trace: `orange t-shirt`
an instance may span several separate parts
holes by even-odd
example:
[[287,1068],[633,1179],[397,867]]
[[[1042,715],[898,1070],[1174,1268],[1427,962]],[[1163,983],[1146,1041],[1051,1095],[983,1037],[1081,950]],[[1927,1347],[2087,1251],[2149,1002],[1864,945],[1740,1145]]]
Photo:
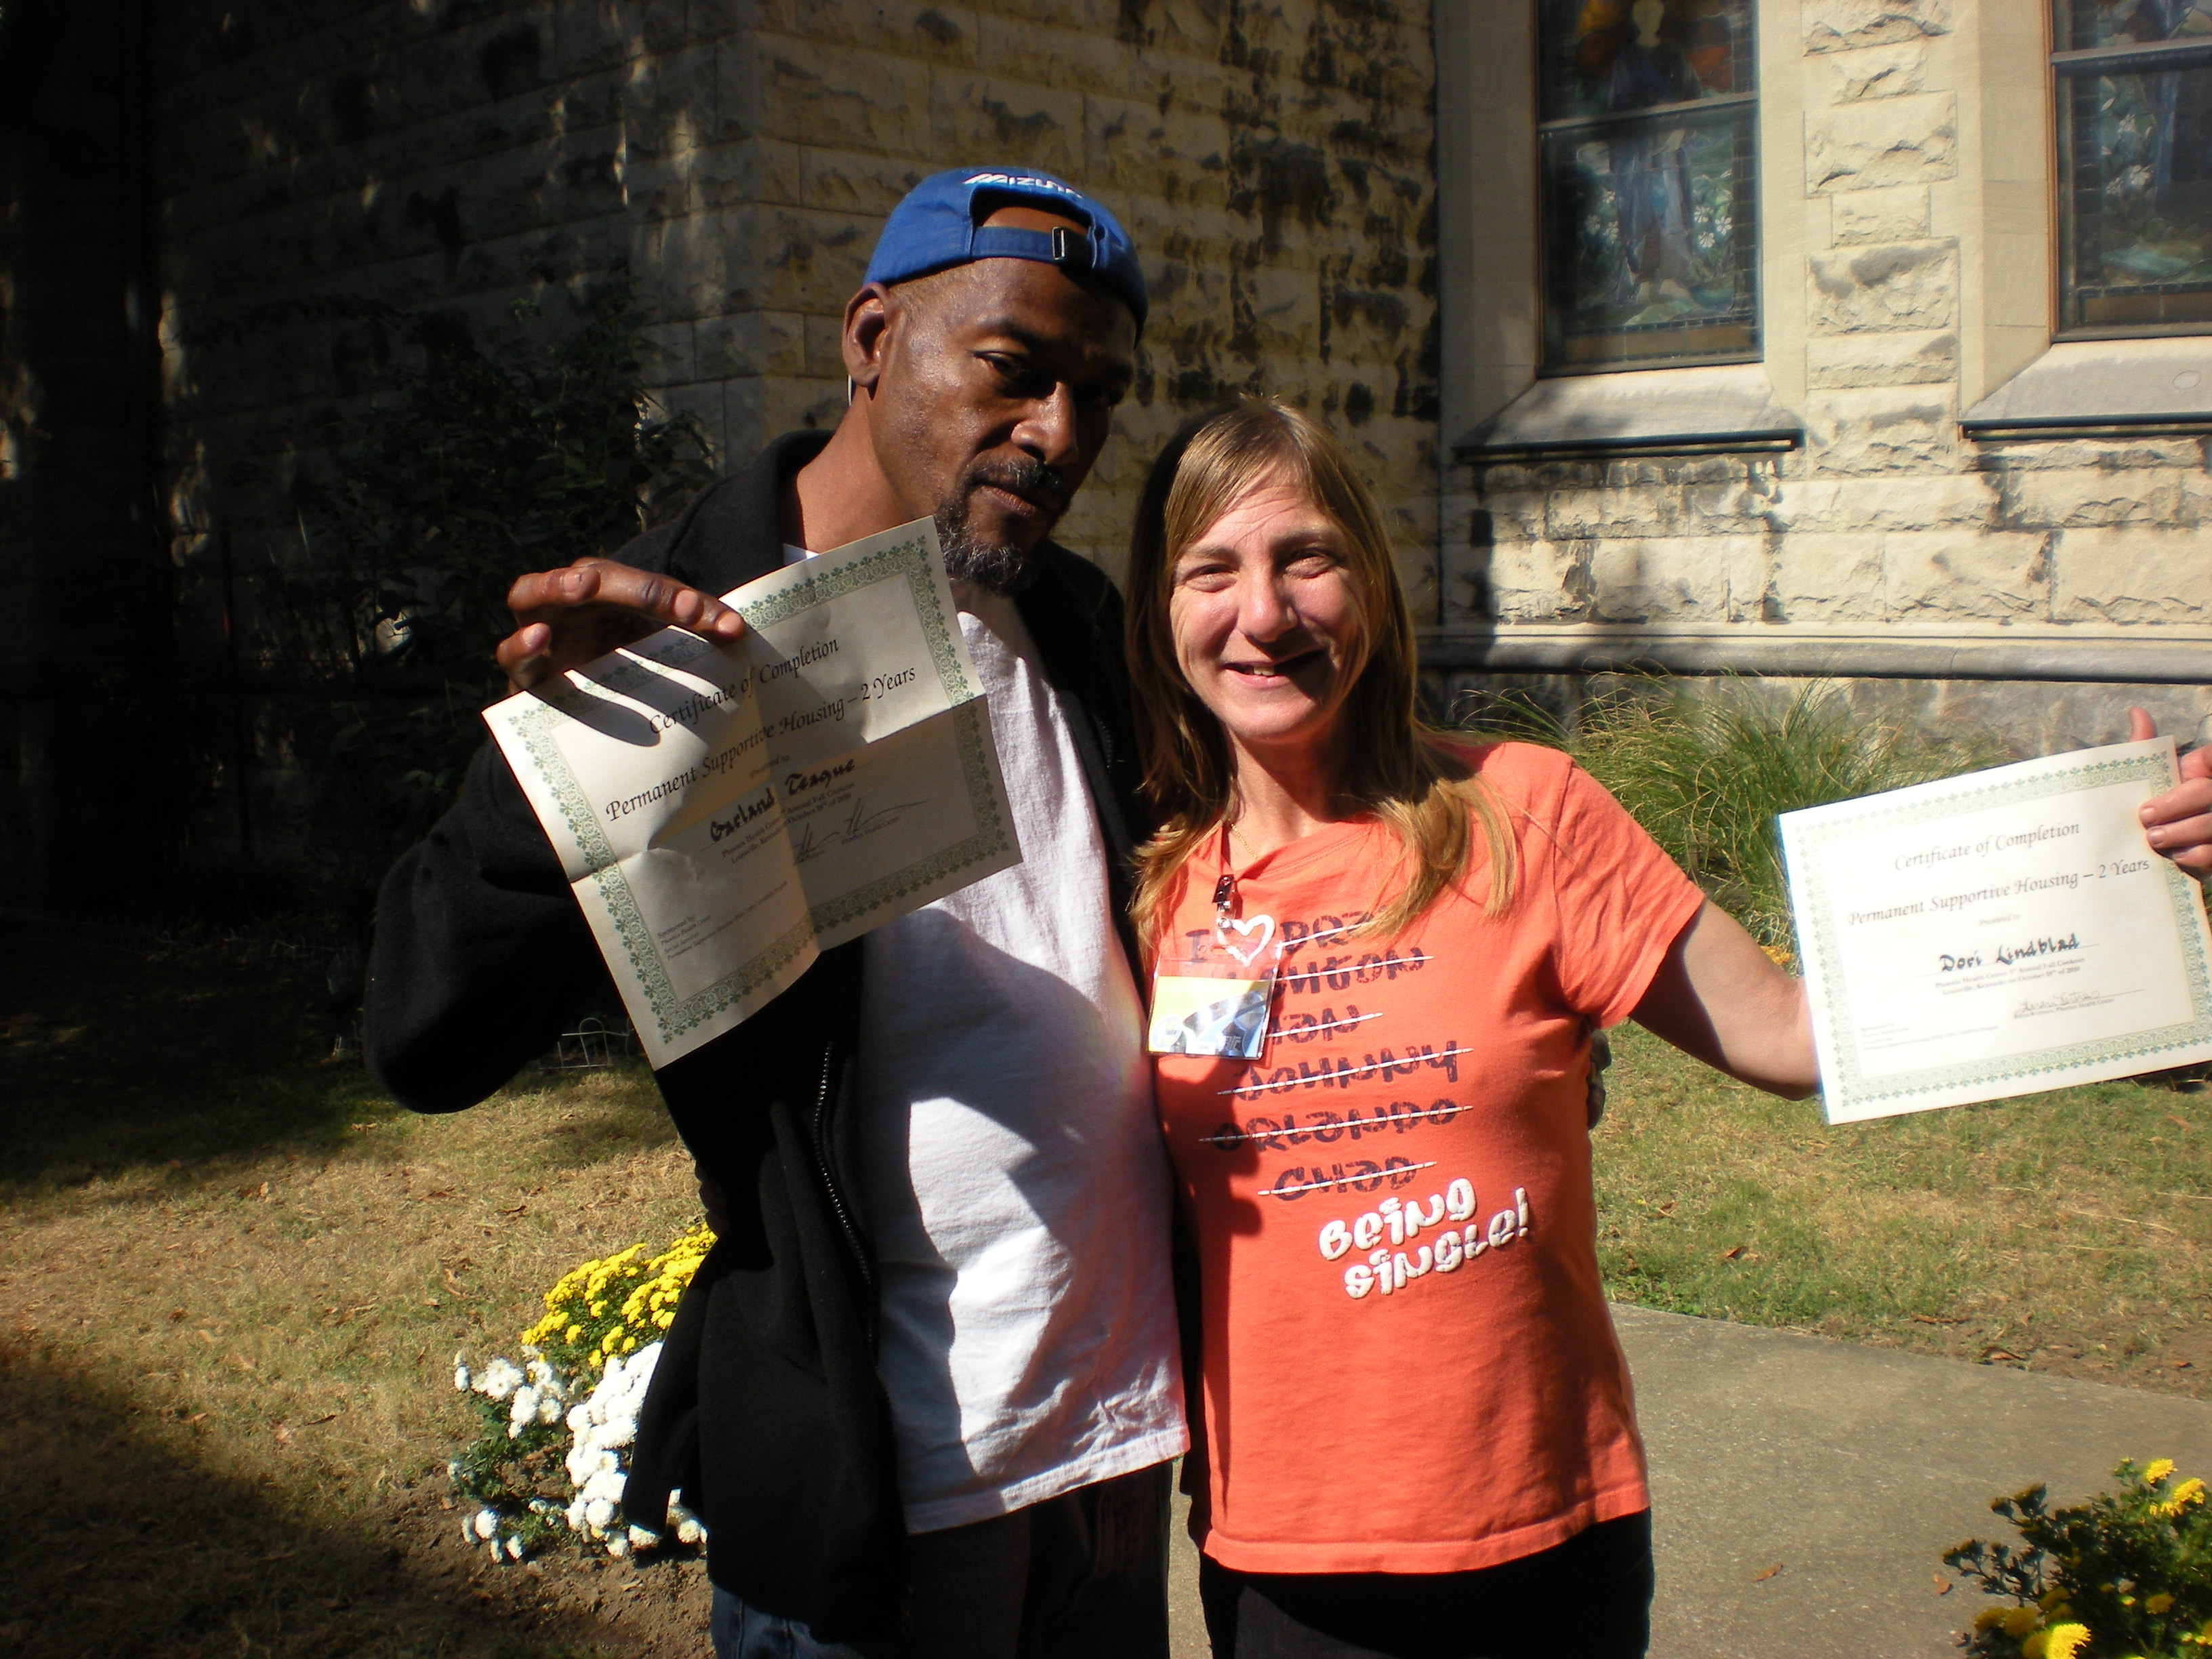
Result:
[[[1477,752],[1480,773],[1505,804],[1521,859],[1516,896],[1502,916],[1485,916],[1486,866],[1396,939],[1340,938],[1372,909],[1399,857],[1395,834],[1370,820],[1331,826],[1236,872],[1239,917],[1271,916],[1285,945],[1267,1044],[1257,1060],[1156,1056],[1158,1105],[1202,1264],[1203,1395],[1208,1480],[1191,1524],[1206,1554],[1249,1572],[1443,1572],[1484,1567],[1530,1554],[1649,1504],[1626,1368],[1611,1326],[1598,1270],[1586,1104],[1589,1030],[1626,1018],[1703,896],[1603,788],[1559,752],[1505,743]],[[1223,869],[1218,840],[1188,865],[1172,905],[1170,939],[1212,932],[1212,894]]]

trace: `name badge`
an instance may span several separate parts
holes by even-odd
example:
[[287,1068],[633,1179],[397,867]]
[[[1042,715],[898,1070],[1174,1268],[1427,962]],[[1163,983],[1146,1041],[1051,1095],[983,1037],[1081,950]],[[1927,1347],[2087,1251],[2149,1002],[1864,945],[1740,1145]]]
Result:
[[1148,1040],[1149,1052],[1251,1060],[1260,1057],[1266,1041],[1281,949],[1273,917],[1262,915],[1242,919],[1221,918],[1212,936],[1184,940],[1181,956],[1161,959],[1156,969]]

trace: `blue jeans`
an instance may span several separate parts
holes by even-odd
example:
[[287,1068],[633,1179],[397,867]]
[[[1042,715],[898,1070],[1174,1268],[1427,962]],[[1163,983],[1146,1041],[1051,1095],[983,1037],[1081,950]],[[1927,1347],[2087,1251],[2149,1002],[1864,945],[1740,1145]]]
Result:
[[905,1627],[896,1636],[851,1644],[819,1642],[799,1621],[759,1611],[718,1585],[714,1591],[711,1628],[715,1659],[1167,1659],[1166,1583],[1170,1465],[1161,1464],[978,1522],[908,1537]]

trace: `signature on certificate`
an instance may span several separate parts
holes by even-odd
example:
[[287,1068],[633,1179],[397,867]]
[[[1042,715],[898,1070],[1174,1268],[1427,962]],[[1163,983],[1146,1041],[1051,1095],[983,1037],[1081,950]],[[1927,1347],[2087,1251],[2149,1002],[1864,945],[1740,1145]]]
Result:
[[2011,1012],[2014,1019],[2032,1018],[2045,1015],[2104,1006],[2117,1000],[2116,994],[2083,991],[2068,993],[2049,998],[2022,1000]]
[[926,803],[919,800],[902,802],[885,806],[872,806],[866,796],[857,797],[843,819],[831,823],[825,832],[817,834],[817,821],[809,821],[793,844],[797,860],[803,863],[836,845],[851,846],[895,826],[902,814]]

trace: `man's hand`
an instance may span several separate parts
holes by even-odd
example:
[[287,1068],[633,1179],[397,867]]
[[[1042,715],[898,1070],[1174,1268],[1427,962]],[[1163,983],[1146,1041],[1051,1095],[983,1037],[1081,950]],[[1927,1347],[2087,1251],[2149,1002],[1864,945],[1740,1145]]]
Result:
[[673,580],[605,559],[586,558],[561,570],[527,574],[513,583],[506,599],[520,626],[496,647],[495,657],[514,691],[526,690],[666,626],[679,626],[723,647],[741,639],[746,628],[740,615],[717,599]]
[[[2212,872],[2212,751],[2201,747],[2180,758],[2179,787],[2145,803],[2139,811],[2150,847],[2201,879]],[[2140,741],[2157,736],[2154,721],[2142,708],[2130,708],[2130,741]]]

